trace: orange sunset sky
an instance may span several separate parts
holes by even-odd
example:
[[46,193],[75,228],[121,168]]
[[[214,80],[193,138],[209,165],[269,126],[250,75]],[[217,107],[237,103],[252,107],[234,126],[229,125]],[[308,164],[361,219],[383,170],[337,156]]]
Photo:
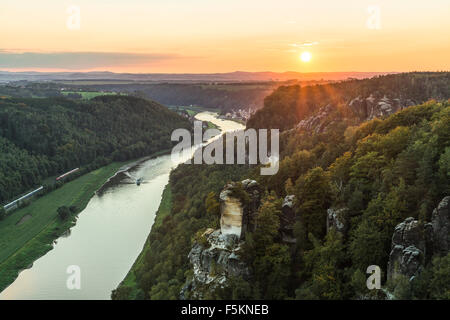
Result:
[[[82,71],[105,70],[117,72],[150,73],[204,73],[242,71],[309,72],[357,71],[387,71],[450,70],[450,0],[444,0],[310,0],[133,0],[0,0],[0,70],[21,71],[29,70],[46,71]],[[300,57],[303,52],[310,52],[311,61],[303,61]],[[79,7],[79,25],[77,25],[77,11]]]

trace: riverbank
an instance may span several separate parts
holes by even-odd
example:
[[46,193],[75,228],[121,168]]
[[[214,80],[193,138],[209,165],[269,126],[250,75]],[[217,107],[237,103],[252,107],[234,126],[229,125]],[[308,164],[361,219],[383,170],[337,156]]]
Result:
[[[111,298],[114,300],[129,300],[144,299],[148,293],[144,293],[138,286],[136,276],[137,278],[137,272],[150,256],[153,252],[151,247],[154,243],[150,239],[160,232],[164,227],[164,222],[167,217],[171,215],[173,203],[173,196],[170,181],[165,187],[158,210],[157,209],[155,220],[148,235],[142,250],[125,277],[111,294]],[[205,112],[197,119],[211,123],[223,133],[230,131],[239,130],[243,129],[242,125],[234,121],[219,119],[215,113],[209,112]],[[174,297],[178,297],[178,291],[171,296]],[[221,184],[224,179],[219,179]],[[182,278],[183,274],[179,276]]]
[[[77,216],[86,206],[95,193],[124,163],[113,163],[107,166],[88,173],[37,199],[28,206],[18,210],[0,222],[0,292],[16,279],[20,271],[31,266],[33,262],[45,254],[53,248],[53,242],[75,225]],[[62,221],[57,215],[57,209],[62,206],[77,208],[70,216]]]
[[144,295],[138,287],[136,281],[136,270],[142,265],[142,261],[147,254],[150,254],[150,236],[154,230],[158,228],[162,225],[165,218],[170,214],[172,207],[172,193],[169,182],[164,189],[160,205],[156,214],[155,220],[147,239],[141,252],[124,279],[119,285],[116,290],[113,291],[111,296],[113,300],[135,300],[142,299]]
[[[17,277],[21,271],[32,266],[34,262],[53,248],[53,242],[75,225],[79,214],[84,210],[94,194],[105,186],[119,173],[130,169],[152,158],[169,153],[171,150],[162,150],[149,156],[127,162],[115,162],[86,174],[35,200],[29,205],[12,213],[0,222],[0,292],[10,285]],[[64,221],[57,216],[57,209],[62,206],[77,208]]]

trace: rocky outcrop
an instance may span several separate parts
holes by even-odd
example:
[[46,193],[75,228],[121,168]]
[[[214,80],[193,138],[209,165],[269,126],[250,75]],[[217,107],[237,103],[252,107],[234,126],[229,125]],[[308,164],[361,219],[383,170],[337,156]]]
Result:
[[449,253],[450,249],[450,196],[446,196],[433,211],[431,223],[421,223],[417,220],[411,217],[396,226],[392,239],[391,251],[388,264],[388,269],[387,274],[388,280],[395,280],[399,275],[403,275],[412,278],[420,272],[425,262],[430,260],[433,255],[445,255]]
[[446,255],[450,250],[450,196],[447,196],[440,202],[437,208],[433,212],[431,225],[432,229],[433,253],[441,255]]
[[347,230],[348,225],[347,220],[347,216],[348,208],[343,208],[339,209],[329,208],[327,211],[327,233],[333,228],[337,231],[341,233],[345,233]]
[[249,278],[249,270],[245,263],[240,260],[239,255],[240,248],[246,232],[254,229],[254,219],[260,204],[260,193],[258,183],[254,180],[247,179],[239,183],[231,183],[227,184],[219,195],[221,215],[220,222],[220,230],[207,229],[193,246],[188,256],[189,260],[193,267],[193,278],[188,280],[180,293],[180,299],[202,299],[205,291],[213,290],[216,288],[224,286],[228,278],[233,277]]
[[295,211],[294,209],[295,195],[287,195],[284,199],[282,205],[282,213],[280,219],[280,229],[281,235],[283,242],[290,244],[296,244],[296,239],[293,233],[294,226],[296,219]]
[[318,112],[314,115],[306,119],[302,120],[297,124],[296,129],[303,130],[312,133],[320,133],[324,132],[326,127],[330,124],[327,120],[335,108],[330,104],[326,106],[321,108],[320,108]]
[[261,199],[261,193],[260,188],[258,184],[255,180],[246,179],[241,182],[242,186],[248,197],[248,202],[244,205],[243,226],[243,234],[241,235],[241,239],[245,239],[245,234],[250,231],[252,232],[255,231],[256,226],[255,223],[256,216],[260,205]]
[[220,225],[222,234],[226,234],[235,235],[239,238],[241,237],[242,227],[242,223],[243,209],[242,202],[237,198],[232,196],[233,186],[234,185],[228,184],[225,188],[220,194],[219,198],[221,207],[220,208],[221,212]]
[[[239,183],[230,183],[225,186],[219,197],[221,205],[221,220],[220,218],[221,232],[224,234],[235,234],[240,238],[244,238],[246,232],[254,230],[254,218],[260,203],[260,193],[258,183],[254,180],[246,179]],[[239,193],[239,188],[243,192],[245,192],[245,199],[240,199],[244,195]]]
[[413,101],[409,99],[389,98],[386,96],[379,98],[375,97],[372,93],[368,97],[364,98],[360,96],[356,97],[348,103],[348,107],[352,110],[352,112],[356,115],[362,120],[369,120],[386,116],[392,114],[409,106],[416,105]]
[[426,238],[423,225],[413,218],[409,217],[403,222],[396,226],[392,239],[391,251],[388,264],[388,269],[387,274],[388,280],[395,280],[400,274],[410,278],[420,272],[422,266],[425,260]]
[[206,243],[196,242],[188,255],[189,260],[193,267],[194,277],[189,280],[180,292],[180,299],[202,299],[205,290],[211,290],[224,285],[229,277],[240,277],[247,278],[249,275],[249,271],[246,265],[239,258],[240,242],[238,236],[234,234],[224,234],[219,230],[208,229],[202,236],[206,238]]
[[[359,96],[349,101],[346,106],[349,108],[359,121],[365,121],[383,117],[390,115],[405,108],[417,104],[410,99],[390,98],[386,96],[378,97],[371,93],[368,97],[363,97]],[[297,124],[296,129],[305,131],[311,133],[322,133],[326,132],[328,127],[334,123],[349,119],[341,118],[338,114],[334,113],[337,107],[330,104],[320,108],[314,115],[302,120]]]

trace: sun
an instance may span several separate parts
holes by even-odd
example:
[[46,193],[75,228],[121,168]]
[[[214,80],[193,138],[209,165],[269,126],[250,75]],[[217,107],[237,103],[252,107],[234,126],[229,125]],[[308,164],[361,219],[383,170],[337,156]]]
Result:
[[309,62],[311,60],[312,56],[310,52],[304,51],[306,52],[303,52],[300,56],[301,61],[305,62]]

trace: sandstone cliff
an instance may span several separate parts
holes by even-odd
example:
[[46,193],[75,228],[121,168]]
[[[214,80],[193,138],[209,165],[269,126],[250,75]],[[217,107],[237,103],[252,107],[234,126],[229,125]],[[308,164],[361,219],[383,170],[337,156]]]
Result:
[[253,222],[260,202],[260,194],[259,187],[256,181],[247,179],[239,183],[231,183],[226,185],[220,194],[220,229],[215,230],[209,229],[204,232],[201,237],[201,241],[197,241],[193,246],[188,256],[193,269],[193,277],[187,281],[180,293],[180,299],[202,299],[206,291],[225,285],[227,280],[231,277],[237,277],[248,278],[250,275],[248,267],[239,259],[239,253],[243,239],[245,238],[245,232],[251,230],[255,227]]

